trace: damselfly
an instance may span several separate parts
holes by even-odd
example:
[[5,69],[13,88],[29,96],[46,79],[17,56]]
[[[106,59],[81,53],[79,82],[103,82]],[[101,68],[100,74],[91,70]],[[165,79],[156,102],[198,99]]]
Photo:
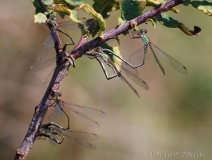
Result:
[[37,135],[37,139],[45,139],[46,137],[50,139],[50,143],[51,145],[62,144],[62,143],[65,137],[73,141],[78,144],[91,149],[96,149],[96,147],[89,143],[83,140],[96,140],[99,138],[98,135],[94,134],[95,133],[84,132],[76,131],[72,131],[65,129],[60,126],[56,124],[53,124],[49,123],[47,124],[42,125]]
[[[51,65],[55,62],[57,62],[57,64],[65,62],[65,60],[68,60],[73,67],[75,67],[75,64],[74,59],[71,55],[67,56],[66,51],[67,53],[66,49],[67,45],[74,45],[74,43],[71,37],[72,36],[70,36],[61,30],[59,28],[58,30],[63,33],[71,39],[72,43],[66,43],[63,48],[61,52],[61,53],[54,57],[50,59],[43,61],[40,62],[31,67],[31,71],[34,72],[40,71],[41,70],[45,68],[50,66]],[[48,82],[55,69],[55,67],[46,77],[43,81],[44,82]]]
[[[56,62],[56,57],[55,55],[53,58],[46,60],[43,61],[43,60],[31,67],[31,71],[34,72],[40,71],[41,70],[53,64],[53,62]],[[72,43],[66,43],[63,48],[62,52],[63,54],[66,50],[67,45],[74,45],[74,42],[71,36],[66,33],[58,28],[57,30],[64,34],[68,37],[70,38],[71,42]],[[61,58],[62,60],[62,55],[60,54],[61,55],[56,55],[59,57],[61,57],[60,60]],[[51,38],[52,40],[52,37]]]
[[[38,59],[39,59],[38,63],[31,67],[31,72],[37,72],[42,70],[50,66],[56,62],[57,57],[55,56],[54,56],[51,58],[49,58],[54,48],[54,42],[52,37],[51,34],[50,34],[45,41],[44,46],[45,44],[45,46]],[[64,21],[66,22],[62,22],[55,25],[57,25],[62,28],[72,31],[75,29],[79,28],[81,28],[76,26],[80,26],[80,24],[69,21]],[[74,45],[74,42],[71,36],[66,33],[60,29],[58,28],[57,30],[65,35],[69,38],[70,38],[71,42],[72,43],[66,43],[63,48],[63,53],[66,48],[67,45]],[[54,68],[46,77],[43,81],[46,82],[48,82],[50,78],[54,71]],[[80,18],[80,21],[83,23],[87,21],[87,19],[85,18]],[[56,55],[59,56],[61,57],[61,55]]]
[[[148,90],[149,89],[147,84],[141,79],[138,76],[139,74],[137,70],[130,64],[126,61],[119,55],[115,54],[115,53],[108,49],[104,49],[100,47],[97,48],[93,51],[95,52],[87,52],[86,55],[91,59],[95,58],[100,64],[102,68],[107,79],[109,80],[116,77],[120,77],[123,81],[124,82],[128,84],[128,85],[138,97],[140,97],[138,93],[135,89],[125,78],[122,74],[122,72],[124,73],[133,81],[138,85],[144,89]],[[109,76],[105,67],[101,60],[102,60],[112,69],[115,74],[110,76]]]
[[[148,45],[153,54],[155,59],[164,75],[165,75],[165,71],[163,67],[157,57],[155,53],[157,53],[163,57],[171,66],[181,73],[186,75],[188,73],[186,67],[184,66],[179,62],[167,54],[158,47],[152,43],[147,35],[146,36],[147,30],[141,29],[140,32],[136,31],[133,33],[132,34],[133,37],[130,38],[141,38],[144,44],[144,47],[143,47],[137,51],[132,54],[129,58],[129,62],[133,64],[133,65],[137,65],[136,68],[139,67],[143,66],[145,63],[145,62],[147,51]],[[133,35],[136,34],[140,36],[136,37]]]
[[[69,102],[62,101],[60,97],[62,95],[59,93],[57,93],[56,97],[53,104],[50,106],[54,106],[55,107],[54,111],[50,117],[49,116],[50,123],[55,124],[59,121],[60,118],[63,113],[65,114],[68,120],[68,125],[66,129],[69,129],[69,123],[70,119],[67,113],[66,114],[66,110],[69,110],[72,115],[79,121],[85,125],[92,128],[98,128],[100,127],[99,123],[90,118],[89,117],[99,118],[104,118],[106,117],[106,113],[100,110],[88,107],[77,105],[73,103]],[[88,117],[86,116],[90,116]]]
[[[39,59],[40,62],[45,61],[49,58],[54,49],[54,42],[52,37],[51,34],[49,34],[44,43],[44,48],[40,54],[38,59]],[[82,29],[82,25],[78,23],[74,22],[73,22],[69,20],[70,21],[66,21],[57,23],[58,27],[66,30],[69,32],[69,31],[72,32],[77,29]],[[83,17],[84,18],[79,18],[79,20],[82,24],[86,23],[87,19]],[[74,42],[71,37],[70,35],[66,34],[65,35],[70,38],[73,44],[74,44]],[[53,61],[49,66],[54,62],[56,61]],[[59,31],[60,33],[60,30]],[[55,56],[54,57],[55,59]]]

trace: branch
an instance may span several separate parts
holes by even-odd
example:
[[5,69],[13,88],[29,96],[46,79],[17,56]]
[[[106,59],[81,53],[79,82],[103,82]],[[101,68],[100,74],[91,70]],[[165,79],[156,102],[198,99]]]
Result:
[[[22,160],[26,158],[29,152],[35,141],[44,118],[48,110],[48,106],[50,105],[51,93],[53,92],[57,92],[59,91],[59,87],[62,81],[67,74],[70,63],[67,60],[66,63],[62,65],[57,65],[57,66],[54,73],[50,83],[45,93],[43,98],[40,103],[39,106],[35,107],[35,112],[26,135],[20,147],[17,151],[14,159],[17,160]],[[170,1],[149,11],[138,17],[129,22],[127,22],[124,24],[115,29],[113,29],[109,31],[102,36],[103,38],[98,37],[91,41],[87,43],[86,44],[86,39],[82,37],[80,41],[73,51],[68,53],[68,55],[70,55],[75,59],[76,59],[82,56],[86,52],[95,48],[104,42],[105,42],[116,37],[124,32],[133,28],[132,23],[132,22],[138,24],[138,25],[144,23],[147,19],[152,18],[161,13],[167,11],[173,7],[183,3],[183,0],[170,0]],[[50,27],[52,37],[54,41],[57,55],[60,55],[62,47],[62,45],[57,29],[54,25],[48,24],[49,29]],[[43,1],[44,0],[40,0],[39,2],[42,7]],[[43,11],[47,11],[47,8],[43,7]]]

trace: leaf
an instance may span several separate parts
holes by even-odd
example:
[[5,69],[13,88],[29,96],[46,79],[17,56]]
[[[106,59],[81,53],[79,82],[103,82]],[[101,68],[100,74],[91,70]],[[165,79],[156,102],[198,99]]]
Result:
[[47,19],[45,14],[44,14],[40,12],[40,13],[35,14],[34,17],[34,23],[45,23]]
[[[92,28],[92,32],[91,33],[89,32],[92,36],[93,37],[95,37],[98,32],[99,32],[100,28],[97,22],[98,21],[96,21],[97,25],[96,26]],[[91,24],[92,26],[92,24],[95,20],[94,18],[89,18],[91,19],[87,19],[85,25],[89,27]]]
[[123,0],[121,3],[120,10],[121,8],[121,16],[123,20],[128,21],[129,21],[141,15],[144,8],[145,8],[146,4],[146,0]]
[[[121,53],[118,46],[114,46],[116,47],[112,47],[112,49],[114,53],[122,58]],[[112,58],[114,62],[115,60],[114,59],[116,59],[117,62],[118,60],[121,64],[122,62],[122,61],[116,57],[114,55]],[[121,70],[121,66],[117,64],[115,64],[116,68],[120,71]]]
[[108,16],[108,12],[114,11],[118,9],[119,9],[119,2],[117,2],[114,0],[93,0],[94,2],[93,7],[96,12],[100,13],[103,17],[103,18],[107,18]]
[[209,15],[207,16],[212,16],[212,2],[204,1],[197,1],[185,0],[184,5],[188,6],[190,4],[195,8],[196,8],[202,11],[203,13]]
[[201,28],[197,26],[194,26],[194,31],[190,30],[182,24],[178,27],[180,29],[186,34],[190,36],[195,35],[200,35],[201,31]]
[[145,23],[147,24],[149,21],[152,23],[154,30],[156,28],[157,22],[155,18],[149,18],[151,19],[147,19]]
[[[155,7],[161,4],[163,4],[167,2],[163,0],[146,0],[146,6],[150,6]],[[174,7],[169,10],[171,10],[175,13],[179,13],[179,10],[176,8]]]
[[67,6],[63,4],[54,4],[48,7],[49,9],[54,11],[57,12],[62,13],[66,15],[70,15],[70,12]]
[[39,2],[37,1],[39,0],[32,0],[32,2],[34,6],[36,9],[36,14],[40,12],[42,12],[42,7],[41,7]]
[[69,10],[70,13],[69,18],[74,22],[79,23],[83,25],[83,23],[79,20],[77,16],[77,12],[73,10]]
[[115,38],[119,45],[120,45],[120,39],[117,35],[116,38]]
[[95,26],[97,27],[92,31],[92,37],[93,37],[97,36],[95,35],[99,33],[100,29],[99,25]]
[[[48,15],[49,14],[50,19],[55,21],[56,19],[56,12],[52,11],[53,10],[48,10],[48,12],[43,14]],[[48,17],[47,16],[47,18],[48,18]]]
[[69,16],[70,19],[74,22],[78,23],[83,24],[78,18],[77,16],[77,12],[73,10],[70,10],[66,5],[62,4],[54,4],[50,6],[49,5],[49,9],[53,10],[53,11],[61,13]]
[[170,28],[176,28],[182,24],[181,22],[180,24],[180,22],[176,20],[171,17],[170,17],[166,14],[165,13],[161,13],[161,14],[156,16],[155,19],[157,20],[163,25]]
[[119,26],[125,23],[125,22],[122,18],[118,17],[118,26]]
[[84,11],[88,13],[97,20],[98,23],[100,28],[98,35],[99,34],[100,37],[102,35],[104,30],[105,30],[106,26],[106,23],[101,14],[97,13],[91,6],[87,5],[81,5],[80,4],[79,9],[83,9]]
[[79,0],[54,0],[55,4],[65,4],[68,8],[72,10],[79,6],[83,4],[88,4],[84,2]]
[[[122,57],[121,54],[121,53],[118,46],[111,47],[111,46],[106,43],[102,43],[100,46],[105,49],[105,48],[111,50],[112,51],[117,55],[121,57]],[[114,56],[111,54],[107,54],[107,56],[109,56],[112,61],[112,62],[117,61],[119,61],[121,63],[123,62],[118,58]],[[119,71],[120,71],[121,68],[120,65],[114,64]]]
[[53,0],[44,0],[43,4],[47,6],[52,5],[53,4]]
[[161,13],[161,14],[155,17],[155,19],[161,23],[163,25],[170,28],[178,28],[184,32],[186,34],[190,36],[195,35],[199,35],[201,31],[201,28],[197,27],[194,27],[194,31],[190,30],[182,23],[176,20],[171,17],[170,17],[164,13]]

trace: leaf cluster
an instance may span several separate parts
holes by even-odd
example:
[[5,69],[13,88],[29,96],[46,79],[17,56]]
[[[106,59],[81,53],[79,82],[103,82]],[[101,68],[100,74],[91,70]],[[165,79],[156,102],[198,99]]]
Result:
[[[95,36],[97,33],[100,37],[106,29],[106,24],[105,19],[110,17],[110,13],[115,11],[119,11],[121,18],[118,19],[118,26],[126,22],[126,21],[130,21],[139,16],[142,15],[146,7],[156,7],[165,3],[166,3],[166,0],[93,0],[93,4],[92,6],[80,0],[44,0],[42,5],[46,6],[46,9],[42,8],[39,0],[32,0],[33,3],[36,9],[34,20],[35,23],[43,23],[47,20],[46,16],[49,15],[52,20],[56,20],[56,11],[63,18],[67,15],[71,21],[78,23],[82,23],[78,18],[76,9],[77,7],[92,16],[92,20],[91,18],[90,21],[95,20],[99,24],[94,28],[92,32],[92,36]],[[158,22],[163,25],[170,28],[178,28],[188,35],[196,35],[200,33],[201,29],[196,27],[194,30],[190,30],[181,22],[171,17],[164,13],[161,13],[155,17],[146,21],[146,22],[151,22],[154,28],[155,28]],[[183,5],[187,6],[190,4],[195,8],[202,11],[205,14],[211,16],[212,14],[212,3],[207,1],[199,1],[185,0]],[[177,14],[181,11],[174,7],[169,10]]]

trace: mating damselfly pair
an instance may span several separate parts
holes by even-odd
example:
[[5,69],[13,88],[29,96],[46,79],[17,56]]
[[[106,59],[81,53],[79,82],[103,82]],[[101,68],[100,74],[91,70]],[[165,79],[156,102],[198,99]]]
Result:
[[[89,143],[84,140],[97,140],[99,136],[93,133],[77,131],[70,131],[70,118],[66,110],[70,110],[68,111],[79,121],[89,127],[94,128],[99,128],[99,123],[88,117],[100,118],[104,118],[106,117],[106,113],[100,110],[84,106],[77,105],[73,103],[61,100],[61,93],[57,93],[51,98],[52,104],[48,107],[54,107],[54,112],[50,115],[49,120],[50,122],[47,124],[43,124],[40,129],[38,134],[37,135],[37,139],[42,139],[49,138],[52,145],[61,144],[65,138],[67,138],[85,147],[92,149],[96,149],[96,147]],[[58,124],[60,119],[63,114],[67,117],[67,127],[63,127],[59,125]]]
[[[130,88],[131,88],[138,97],[140,97],[138,93],[134,87],[130,84],[122,74],[123,73],[125,74],[133,81],[138,85],[144,89],[148,90],[149,88],[147,84],[141,79],[139,78],[139,74],[136,68],[143,66],[145,63],[146,56],[148,47],[148,45],[153,54],[155,59],[163,73],[165,76],[165,71],[162,65],[159,60],[158,61],[157,54],[158,54],[167,61],[170,65],[181,73],[183,74],[187,74],[187,70],[185,66],[184,66],[176,60],[167,54],[158,47],[153,44],[150,40],[146,34],[147,30],[142,29],[138,31],[140,32],[131,32],[133,36],[133,37],[130,38],[141,38],[144,44],[144,47],[143,47],[131,55],[128,62],[121,57],[121,55],[118,55],[112,51],[108,49],[105,49],[100,47],[96,48],[93,52],[87,52],[86,54],[89,58],[93,59],[95,58],[100,64],[102,68],[107,79],[109,80],[116,77],[120,77],[123,81],[127,83]],[[110,76],[108,74],[102,61],[104,61],[108,66],[112,68],[112,69],[115,74]],[[135,33],[138,36],[134,36]]]

